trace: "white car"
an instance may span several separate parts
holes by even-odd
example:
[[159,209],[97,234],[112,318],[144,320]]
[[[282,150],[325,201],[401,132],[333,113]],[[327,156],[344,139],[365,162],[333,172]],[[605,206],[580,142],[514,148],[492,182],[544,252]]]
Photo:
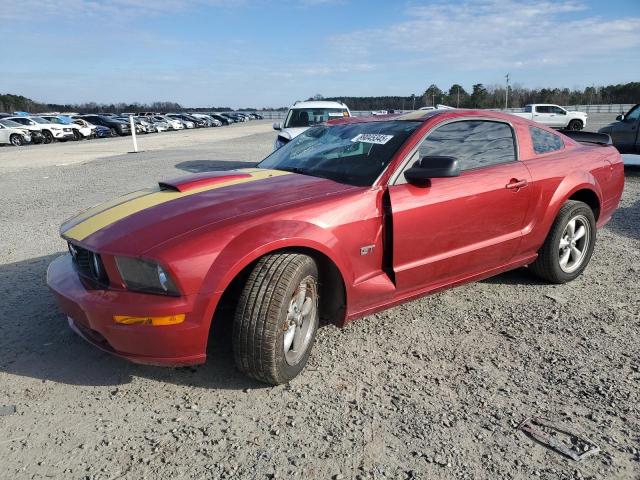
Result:
[[5,123],[0,122],[0,144],[8,144],[16,146],[20,146],[31,142],[31,136],[28,130],[17,127],[19,126],[14,127],[10,125],[15,122],[8,121]]
[[51,143],[55,140],[64,141],[74,139],[73,129],[71,127],[52,123],[38,116],[13,116],[6,119],[12,120],[26,127],[30,130],[39,130],[42,134],[44,138],[44,143]]
[[92,131],[90,127],[85,127],[77,124],[70,119],[66,120],[56,115],[40,115],[40,117],[51,122],[52,123],[72,128],[75,140],[90,138],[92,135]]
[[281,147],[313,125],[319,124],[335,118],[350,117],[351,114],[348,108],[344,103],[328,101],[306,101],[304,102],[297,102],[290,107],[283,123],[273,123],[273,129],[279,132],[274,142],[274,151]]
[[156,115],[152,116],[152,118],[157,121],[159,121],[166,122],[171,130],[180,130],[185,128],[183,123],[179,120],[171,118],[171,117],[160,115]]
[[525,106],[523,113],[513,113],[513,115],[519,116],[536,122],[551,128],[574,130],[574,131],[581,130],[587,125],[587,113],[576,111],[568,111],[558,105],[548,104],[530,104]]
[[71,118],[72,122],[82,128],[80,131],[84,134],[84,129],[89,129],[89,137],[93,138],[94,137],[96,136],[97,128],[96,126],[83,119],[79,118]]

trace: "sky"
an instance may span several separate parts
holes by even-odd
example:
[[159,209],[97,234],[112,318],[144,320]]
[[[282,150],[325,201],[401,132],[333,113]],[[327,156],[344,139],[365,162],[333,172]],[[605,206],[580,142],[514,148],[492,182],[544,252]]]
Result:
[[12,93],[49,103],[176,101],[184,106],[281,107],[317,94],[332,96],[402,95],[421,94],[432,82],[445,90],[457,82],[470,91],[472,84],[501,85],[509,72],[512,83],[528,87],[564,87],[573,88],[640,81],[640,0],[463,0],[459,1],[387,0],[106,0],[0,0],[0,93]]

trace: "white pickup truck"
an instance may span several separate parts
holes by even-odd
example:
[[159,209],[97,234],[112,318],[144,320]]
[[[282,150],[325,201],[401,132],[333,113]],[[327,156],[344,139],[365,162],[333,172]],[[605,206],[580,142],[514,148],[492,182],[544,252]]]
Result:
[[513,113],[513,114],[539,123],[549,127],[558,129],[579,130],[583,129],[586,125],[587,117],[587,113],[576,111],[568,111],[559,106],[551,104],[530,104],[525,106],[523,113]]

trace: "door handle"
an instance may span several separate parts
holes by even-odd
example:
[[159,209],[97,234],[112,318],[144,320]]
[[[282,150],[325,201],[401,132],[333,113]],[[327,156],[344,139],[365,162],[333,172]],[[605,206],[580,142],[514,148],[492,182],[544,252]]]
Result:
[[526,187],[528,184],[527,180],[525,179],[520,180],[516,179],[511,179],[509,183],[505,185],[505,188],[518,190],[518,189]]

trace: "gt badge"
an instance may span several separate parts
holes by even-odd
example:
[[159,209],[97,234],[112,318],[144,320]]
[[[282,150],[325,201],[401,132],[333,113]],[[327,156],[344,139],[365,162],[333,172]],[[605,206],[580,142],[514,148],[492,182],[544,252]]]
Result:
[[360,252],[361,256],[363,256],[373,252],[375,245],[368,245],[360,248]]

